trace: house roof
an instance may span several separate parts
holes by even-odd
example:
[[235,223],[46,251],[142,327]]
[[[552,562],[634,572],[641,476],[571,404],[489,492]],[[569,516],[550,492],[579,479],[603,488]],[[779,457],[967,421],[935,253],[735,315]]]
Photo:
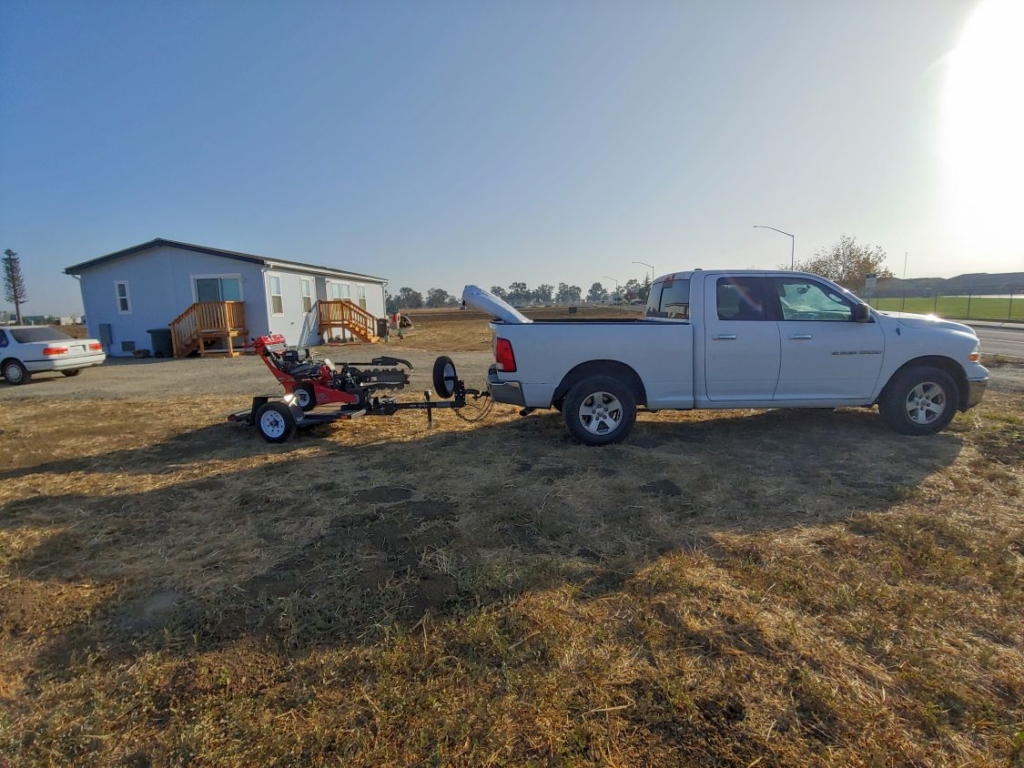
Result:
[[321,266],[202,246],[159,238],[65,268],[64,274],[74,275],[97,266],[125,257],[130,256],[158,247],[171,247],[265,266],[295,269],[335,276],[383,283],[387,282],[385,278],[378,277]]

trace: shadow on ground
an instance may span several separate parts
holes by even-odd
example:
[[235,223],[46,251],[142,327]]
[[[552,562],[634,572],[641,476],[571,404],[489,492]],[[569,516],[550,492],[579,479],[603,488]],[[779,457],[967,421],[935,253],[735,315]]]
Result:
[[[89,495],[47,480],[48,492],[0,507],[0,529],[47,531],[34,547],[7,565],[17,584],[3,599],[7,634],[44,633],[50,638],[35,662],[36,674],[47,678],[68,675],[76,660],[124,660],[158,648],[185,655],[245,639],[269,651],[292,652],[319,646],[374,642],[390,629],[414,627],[425,616],[463,615],[527,591],[572,583],[593,597],[618,589],[658,556],[686,547],[714,552],[716,535],[841,521],[855,512],[883,513],[914,494],[924,479],[954,462],[963,444],[950,432],[922,440],[889,433],[872,412],[779,411],[696,421],[642,417],[629,443],[592,450],[570,442],[555,414],[478,427],[472,431],[431,433],[413,442],[347,447],[341,433],[326,431],[277,447],[229,426],[209,427],[110,458],[110,464],[163,478],[155,487]],[[165,471],[169,461],[200,462],[223,454],[248,459],[272,455],[286,460],[180,483]],[[74,610],[56,600],[40,602],[31,584],[93,585],[104,597]],[[72,460],[10,470],[4,479],[96,471],[95,463]]]

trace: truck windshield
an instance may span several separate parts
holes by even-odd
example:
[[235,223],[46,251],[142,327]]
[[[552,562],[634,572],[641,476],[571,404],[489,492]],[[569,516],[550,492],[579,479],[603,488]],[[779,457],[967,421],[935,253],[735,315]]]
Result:
[[689,319],[689,303],[690,281],[686,279],[675,279],[670,277],[653,283],[648,299],[645,316],[652,317],[669,318],[685,320]]

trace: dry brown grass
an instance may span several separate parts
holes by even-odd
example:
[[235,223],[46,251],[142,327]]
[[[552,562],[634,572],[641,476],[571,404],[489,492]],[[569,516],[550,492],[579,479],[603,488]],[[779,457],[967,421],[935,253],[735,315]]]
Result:
[[[1024,760],[1024,523],[1022,515],[1024,397],[994,388],[984,404],[937,437],[921,440],[891,434],[869,411],[642,414],[628,444],[592,450],[570,443],[554,413],[521,418],[499,406],[477,424],[440,412],[431,431],[420,413],[338,425],[278,447],[221,420],[236,399],[15,404],[0,410],[0,765],[342,764],[347,765],[1021,765]],[[417,347],[444,338],[489,343],[480,319],[424,319],[403,343]]]

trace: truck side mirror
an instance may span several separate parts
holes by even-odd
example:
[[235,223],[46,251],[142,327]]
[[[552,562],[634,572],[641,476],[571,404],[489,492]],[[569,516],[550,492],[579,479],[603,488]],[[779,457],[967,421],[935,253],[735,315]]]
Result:
[[856,304],[853,306],[852,321],[863,323],[870,322],[871,318],[870,309],[867,304]]

